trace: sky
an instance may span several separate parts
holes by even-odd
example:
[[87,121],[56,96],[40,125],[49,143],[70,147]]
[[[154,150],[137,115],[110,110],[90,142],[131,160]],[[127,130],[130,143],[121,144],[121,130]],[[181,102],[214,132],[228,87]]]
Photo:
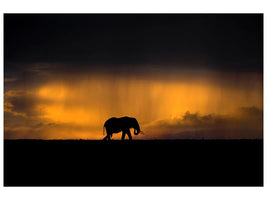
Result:
[[[87,15],[77,14],[65,15],[48,14],[4,14],[4,139],[103,139],[103,123],[110,117],[128,116],[137,118],[144,135],[133,136],[133,139],[258,139],[263,136],[263,14],[206,14],[164,14],[160,15],[142,14],[91,14]],[[120,139],[121,134],[114,134],[112,139]]]

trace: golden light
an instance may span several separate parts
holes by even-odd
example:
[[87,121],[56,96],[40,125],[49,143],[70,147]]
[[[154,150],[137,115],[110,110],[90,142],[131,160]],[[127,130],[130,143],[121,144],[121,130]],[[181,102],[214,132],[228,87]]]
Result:
[[[172,119],[181,117],[186,111],[197,112],[204,114],[214,113],[219,114],[230,114],[239,107],[244,106],[256,106],[262,109],[262,98],[261,81],[257,81],[258,75],[249,75],[254,81],[252,85],[246,85],[246,77],[236,80],[236,83],[243,84],[243,86],[225,84],[222,80],[217,80],[209,78],[199,79],[161,79],[128,77],[116,76],[99,75],[95,76],[82,76],[71,81],[67,79],[55,80],[29,92],[33,94],[36,103],[33,105],[35,109],[40,111],[39,120],[48,123],[54,123],[58,126],[47,127],[43,135],[44,139],[49,138],[64,138],[101,139],[104,121],[111,117],[131,116],[137,118],[141,127],[145,132],[149,132],[146,128],[148,124],[161,119]],[[7,109],[12,109],[12,105],[6,100]]]

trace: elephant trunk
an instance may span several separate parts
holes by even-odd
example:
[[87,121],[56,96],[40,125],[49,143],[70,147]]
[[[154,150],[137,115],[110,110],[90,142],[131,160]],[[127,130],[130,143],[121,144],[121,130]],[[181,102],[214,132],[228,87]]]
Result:
[[135,118],[131,118],[132,122],[131,120],[132,125],[131,123],[131,128],[134,128],[134,134],[137,135],[140,133],[140,127],[136,119]]
[[140,129],[139,131],[135,129],[134,132],[135,135],[138,135],[140,133]]
[[138,122],[137,125],[134,129],[134,134],[137,135],[140,133],[140,128]]

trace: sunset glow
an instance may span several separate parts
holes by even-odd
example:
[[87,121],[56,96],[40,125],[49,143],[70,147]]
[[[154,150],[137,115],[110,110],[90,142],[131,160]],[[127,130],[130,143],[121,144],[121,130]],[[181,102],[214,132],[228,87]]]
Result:
[[[36,128],[30,128],[37,134],[26,135],[6,134],[5,138],[35,138],[35,137],[44,139],[51,138],[101,139],[103,125],[106,119],[113,116],[135,116],[138,120],[142,129],[147,134],[137,137],[141,139],[150,138],[155,138],[150,133],[152,129],[150,126],[160,120],[171,121],[175,119],[181,119],[186,112],[195,113],[202,115],[214,114],[219,115],[231,115],[236,114],[237,110],[242,107],[256,107],[262,110],[262,91],[261,93],[262,81],[260,75],[254,74],[244,74],[239,76],[239,79],[234,79],[231,75],[226,79],[217,79],[216,77],[202,78],[190,78],[188,74],[189,81],[185,81],[178,75],[175,77],[155,80],[148,76],[142,79],[134,77],[107,76],[99,74],[97,75],[85,75],[73,76],[71,82],[65,77],[55,77],[47,83],[39,86],[27,89],[23,88],[8,91],[5,96],[5,111],[15,115],[19,115],[30,121],[34,117],[37,124],[42,124],[37,131]],[[16,110],[16,99],[23,101],[30,100],[31,104],[23,111]],[[163,137],[167,133],[161,132],[158,128],[158,136]],[[27,128],[27,123],[21,126]],[[5,127],[9,130],[14,130],[10,127]],[[252,82],[246,82],[247,78]],[[238,87],[242,84],[242,88]],[[45,129],[46,133],[42,133]]]

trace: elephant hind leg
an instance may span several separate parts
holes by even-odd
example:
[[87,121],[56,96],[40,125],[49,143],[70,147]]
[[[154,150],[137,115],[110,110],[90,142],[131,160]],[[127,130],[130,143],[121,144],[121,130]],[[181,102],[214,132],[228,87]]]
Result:
[[110,140],[110,135],[108,135],[104,137],[103,140]]
[[106,136],[102,139],[104,140],[107,140],[108,136]]
[[107,128],[107,133],[106,138],[105,136],[103,140],[110,140],[112,136],[113,133],[108,129]]

